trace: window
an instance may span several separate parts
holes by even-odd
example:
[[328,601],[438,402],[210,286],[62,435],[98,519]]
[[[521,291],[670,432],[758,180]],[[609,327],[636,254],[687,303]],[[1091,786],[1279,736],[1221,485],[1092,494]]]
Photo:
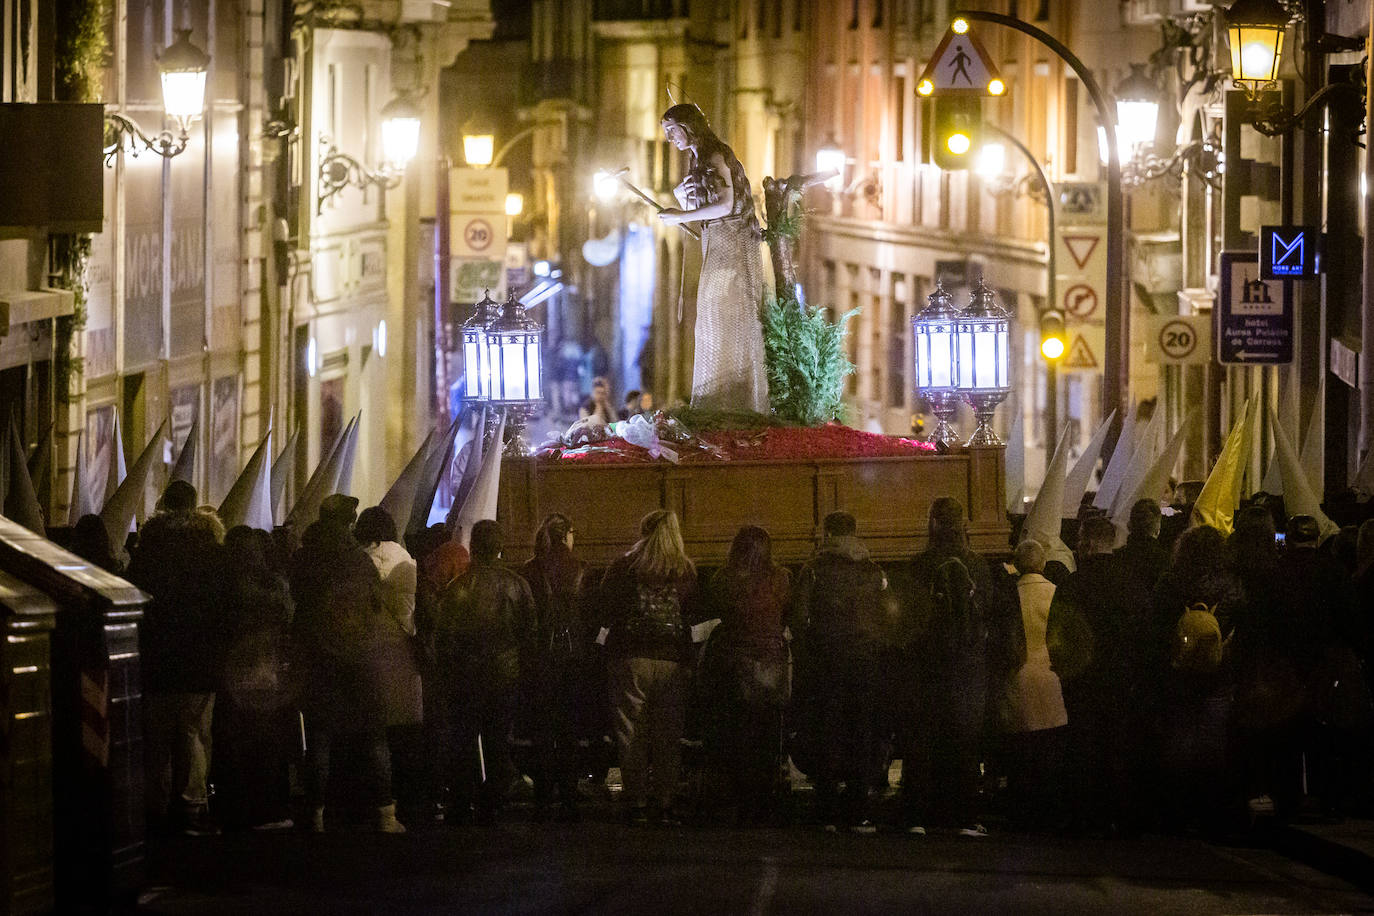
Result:
[[891,277],[891,298],[888,335],[888,383],[887,402],[889,407],[901,407],[906,404],[907,378],[906,341],[910,332],[907,316],[910,288],[904,275],[895,273]]

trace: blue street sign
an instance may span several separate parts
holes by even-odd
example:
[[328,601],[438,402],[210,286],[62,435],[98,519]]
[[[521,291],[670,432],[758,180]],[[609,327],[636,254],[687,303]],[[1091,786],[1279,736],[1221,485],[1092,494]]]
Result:
[[1259,250],[1260,278],[1267,280],[1314,276],[1320,272],[1319,247],[1322,235],[1319,228],[1305,226],[1263,226],[1260,233]]
[[1214,335],[1219,363],[1228,364],[1282,364],[1292,362],[1293,338],[1293,309],[1290,282],[1261,279],[1256,252],[1244,252],[1222,252],[1220,262],[1220,285],[1215,314]]

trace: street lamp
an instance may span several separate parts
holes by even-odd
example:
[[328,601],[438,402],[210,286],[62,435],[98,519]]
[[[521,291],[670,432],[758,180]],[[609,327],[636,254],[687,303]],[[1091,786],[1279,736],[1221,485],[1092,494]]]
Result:
[[1232,79],[1252,97],[1277,79],[1285,31],[1290,16],[1277,0],[1237,0],[1224,14],[1230,50]]
[[1009,376],[1009,314],[997,303],[995,295],[981,278],[972,292],[969,304],[959,313],[954,325],[957,342],[956,376],[959,393],[974,410],[978,426],[966,446],[999,446],[1004,444],[991,428],[990,423],[997,405],[1003,401],[1011,391]]
[[927,300],[927,306],[912,318],[912,326],[915,378],[918,394],[930,402],[938,422],[931,439],[947,447],[958,444],[958,435],[950,423],[960,400],[957,373],[958,352],[955,323],[960,313],[939,280]]
[[464,359],[464,382],[462,399],[466,401],[483,401],[488,399],[490,390],[489,375],[487,328],[500,315],[498,303],[491,299],[487,289],[482,299],[476,304],[474,313],[461,327],[461,334]]
[[525,307],[511,291],[499,316],[486,326],[486,339],[489,401],[494,406],[506,407],[508,411],[506,457],[523,457],[529,454],[530,446],[522,433],[528,421],[544,402],[542,362],[543,328],[526,314]]
[[1153,145],[1155,140],[1159,109],[1159,90],[1155,84],[1146,74],[1143,65],[1132,64],[1130,74],[1117,85],[1115,93],[1116,98],[1118,146],[1125,158],[1132,158],[1141,148]]
[[420,119],[414,103],[403,97],[398,97],[382,108],[382,131],[383,161],[380,167],[372,170],[354,157],[340,151],[328,136],[320,135],[322,154],[317,177],[317,214],[323,213],[324,204],[350,184],[361,189],[373,184],[388,190],[397,187],[403,179],[406,167],[418,151]]
[[116,112],[105,113],[107,144],[104,151],[106,164],[110,165],[121,147],[128,149],[132,155],[138,155],[138,143],[165,158],[171,158],[186,150],[191,124],[203,116],[206,76],[211,58],[190,40],[191,29],[177,29],[177,39],[165,49],[158,59],[165,116],[177,123],[178,135],[164,129],[152,136],[147,135],[131,118]]
[[833,133],[828,135],[824,144],[816,152],[816,172],[821,173],[834,173],[833,177],[825,181],[825,186],[832,192],[840,190],[843,186],[844,170],[847,159],[845,152],[840,146]]

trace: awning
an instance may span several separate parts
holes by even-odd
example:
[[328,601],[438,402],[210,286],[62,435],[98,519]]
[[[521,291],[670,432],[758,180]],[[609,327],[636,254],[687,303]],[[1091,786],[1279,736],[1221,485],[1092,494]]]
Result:
[[0,290],[0,335],[7,335],[12,327],[30,322],[72,314],[74,310],[74,291],[46,287],[38,290]]

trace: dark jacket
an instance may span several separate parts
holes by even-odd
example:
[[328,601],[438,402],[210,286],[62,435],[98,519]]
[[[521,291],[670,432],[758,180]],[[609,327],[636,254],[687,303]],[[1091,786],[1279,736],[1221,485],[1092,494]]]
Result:
[[130,581],[153,596],[141,623],[142,664],[146,689],[152,692],[211,693],[221,686],[228,622],[222,604],[224,583],[223,552],[207,520],[193,513],[159,513],[145,524],[127,574]]
[[293,672],[304,711],[315,714],[324,727],[377,727],[385,724],[385,711],[380,699],[380,685],[370,659],[381,628],[388,623],[376,567],[345,525],[322,520],[308,527],[292,563],[291,592],[297,608],[291,629]]
[[537,620],[534,601],[529,586],[520,575],[503,567],[474,560],[468,570],[451,583],[441,596],[436,631],[436,649],[438,670],[449,673],[451,679],[472,681],[496,688],[513,688],[519,681],[522,657],[529,658],[536,644]]
[[281,686],[280,676],[285,666],[286,636],[292,613],[292,604],[287,583],[280,577],[264,568],[260,570],[232,570],[228,588],[230,625],[224,676],[224,688],[233,691],[274,691]]
[[784,649],[784,628],[795,623],[789,606],[790,576],[785,568],[773,565],[766,575],[750,577],[726,568],[716,572],[708,589],[710,612],[721,620],[715,635],[724,648],[763,660],[773,660],[782,657]]
[[668,580],[642,579],[633,566],[634,558],[626,554],[611,564],[602,580],[600,595],[604,626],[609,629],[606,648],[611,655],[622,658],[640,658],[687,662],[691,659],[691,625],[699,619],[697,579],[691,574]]
[[571,558],[569,567],[559,576],[552,575],[535,557],[520,567],[520,574],[529,587],[535,607],[537,628],[535,639],[535,651],[538,656],[551,657],[581,658],[587,653],[591,640],[584,618],[583,591],[586,574],[585,563]]
[[[1129,681],[1125,643],[1130,637],[1122,612],[1120,590],[1122,586],[1120,567],[1114,555],[1104,553],[1081,558],[1075,571],[1056,589],[1047,624],[1047,639],[1055,672],[1066,686],[1075,683],[1125,689]],[[1074,662],[1066,667],[1064,657],[1072,658]],[[1061,654],[1060,645],[1070,650]]]
[[[998,618],[998,612],[1009,600],[994,584],[988,565],[981,556],[966,547],[935,545],[915,557],[912,566],[913,593],[906,614],[905,634],[908,641],[907,654],[919,680],[927,684],[974,688],[981,693],[985,685],[987,661],[986,655],[989,620]],[[958,560],[966,570],[972,586],[966,610],[952,613],[941,607],[936,593],[941,567],[949,560]]]
[[814,558],[801,569],[793,593],[793,616],[810,651],[831,651],[843,653],[878,654],[891,644],[895,633],[895,617],[886,600],[887,579],[881,568],[869,559],[868,550],[855,536],[826,538]]

